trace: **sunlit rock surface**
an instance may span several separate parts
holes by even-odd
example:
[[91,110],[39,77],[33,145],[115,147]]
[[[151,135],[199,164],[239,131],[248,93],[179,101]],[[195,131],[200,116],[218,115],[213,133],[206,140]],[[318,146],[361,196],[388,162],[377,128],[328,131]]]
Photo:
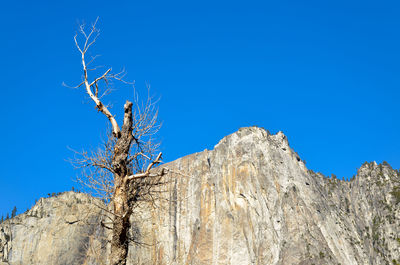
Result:
[[102,202],[83,193],[66,192],[62,194],[51,198],[40,199],[33,208],[26,212],[0,224],[0,264],[15,264],[32,265],[37,264],[50,265],[101,264],[105,259],[103,254],[106,243],[104,232],[100,225],[101,209],[95,205],[104,207]]
[[244,264],[307,264],[393,264],[393,259],[400,263],[399,172],[395,171],[388,165],[364,164],[353,181],[349,182],[326,178],[307,170],[301,158],[289,147],[286,137],[281,133],[272,136],[262,128],[241,128],[238,132],[223,138],[212,151],[207,150],[184,157],[166,165],[179,174],[174,174],[157,204],[153,208],[146,204],[138,210],[135,221],[135,233],[140,244],[132,245],[130,249],[130,264]]
[[[166,179],[166,184],[159,187],[155,195],[155,203],[143,202],[134,210],[131,233],[133,239],[129,249],[128,264],[189,264],[196,265],[305,264],[396,264],[400,262],[400,174],[387,164],[365,163],[358,171],[357,176],[349,182],[326,177],[308,170],[301,159],[289,146],[286,138],[281,132],[273,136],[262,128],[252,127],[243,129],[224,138],[211,151],[207,150],[181,158],[165,165],[171,172]],[[101,202],[85,195],[70,192],[59,196],[40,200],[30,211],[0,225],[0,260],[8,264],[105,264],[106,250],[105,230],[99,223],[104,214],[98,206]]]

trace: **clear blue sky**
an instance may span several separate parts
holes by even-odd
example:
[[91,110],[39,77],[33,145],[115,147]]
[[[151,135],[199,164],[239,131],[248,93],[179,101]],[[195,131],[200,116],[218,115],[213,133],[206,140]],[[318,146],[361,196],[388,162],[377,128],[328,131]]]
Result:
[[[96,147],[106,124],[105,118],[94,110],[93,105],[81,91],[62,87],[62,82],[73,84],[79,82],[81,74],[80,57],[74,46],[73,37],[79,21],[91,22],[99,15],[102,34],[93,52],[102,54],[98,63],[118,69],[127,68],[129,80],[136,80],[136,89],[144,88],[146,82],[151,84],[153,94],[160,96],[160,115],[163,125],[160,135],[165,160],[169,161],[194,152],[210,149],[223,137],[244,126],[258,125],[274,132],[281,130],[288,136],[291,145],[307,163],[308,168],[329,175],[333,173],[340,177],[351,177],[364,161],[387,161],[395,168],[400,168],[400,125],[399,121],[400,71],[400,5],[398,1],[194,1],[24,1],[3,1],[0,12],[1,41],[0,46],[0,64],[1,92],[0,215],[10,211],[15,204],[21,213],[33,204],[34,200],[53,192],[65,191],[76,185],[72,180],[78,173],[65,160],[73,156],[66,146],[77,149]],[[132,94],[125,86],[106,99],[114,104],[113,113],[121,117],[123,101]]]

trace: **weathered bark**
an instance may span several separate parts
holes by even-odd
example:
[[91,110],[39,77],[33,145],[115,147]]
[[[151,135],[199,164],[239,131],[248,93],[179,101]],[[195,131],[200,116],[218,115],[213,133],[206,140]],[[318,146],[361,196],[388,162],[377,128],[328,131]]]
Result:
[[126,259],[128,251],[129,239],[129,232],[130,224],[129,219],[132,212],[129,206],[128,181],[128,176],[131,175],[128,159],[130,148],[133,140],[132,129],[132,102],[127,101],[124,106],[124,121],[121,132],[114,148],[114,155],[112,161],[114,173],[114,194],[112,202],[114,209],[113,208],[114,215],[111,245],[110,265],[121,265],[126,264]]
[[114,216],[112,232],[111,246],[110,265],[125,265],[128,251],[129,241],[129,234],[130,225],[129,218],[131,214],[131,210],[129,209],[127,195],[125,191],[125,187],[117,187],[115,192],[113,201],[114,205]]

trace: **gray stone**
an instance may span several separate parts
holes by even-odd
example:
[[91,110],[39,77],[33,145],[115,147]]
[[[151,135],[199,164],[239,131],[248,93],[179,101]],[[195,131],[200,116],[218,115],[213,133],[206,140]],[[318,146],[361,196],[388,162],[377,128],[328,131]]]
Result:
[[138,209],[134,222],[136,233],[142,245],[132,244],[129,257],[129,264],[225,264],[337,264],[392,264],[393,260],[400,261],[399,205],[391,192],[400,184],[399,172],[392,169],[388,165],[364,164],[360,169],[356,178],[350,182],[330,179],[308,170],[297,154],[289,147],[287,139],[282,132],[272,135],[260,127],[241,128],[238,132],[224,138],[210,151],[206,150],[177,160],[164,166],[176,172],[170,176],[168,185],[160,194],[161,198],[155,207],[144,205]]
[[41,264],[45,265],[54,264],[60,265],[81,264],[102,264],[105,259],[102,249],[104,249],[106,243],[104,231],[100,225],[100,218],[103,216],[102,211],[97,205],[104,207],[101,201],[82,193],[67,192],[58,196],[39,200],[34,207],[25,213],[17,216],[0,224],[0,260],[6,264]]
[[[365,163],[351,181],[343,181],[308,170],[296,152],[291,149],[284,134],[280,132],[274,136],[260,127],[243,128],[224,138],[211,151],[207,150],[181,158],[164,166],[170,169],[165,185],[157,187],[154,194],[157,198],[154,204],[143,202],[134,209],[131,233],[134,240],[129,247],[128,264],[158,264],[225,265],[272,264],[276,265],[299,264],[340,264],[344,265],[361,264],[395,264],[400,262],[400,173],[387,164]],[[0,260],[6,264],[105,264],[107,232],[99,224],[105,215],[101,208],[105,207],[100,201],[83,194],[68,192],[57,197],[42,199],[28,212],[0,224]]]

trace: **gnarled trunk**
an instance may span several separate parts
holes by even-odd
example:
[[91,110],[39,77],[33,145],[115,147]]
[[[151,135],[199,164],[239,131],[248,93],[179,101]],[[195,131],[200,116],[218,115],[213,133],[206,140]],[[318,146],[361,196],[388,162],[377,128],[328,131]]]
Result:
[[112,163],[114,172],[114,194],[112,199],[114,216],[112,232],[111,247],[110,265],[125,265],[128,251],[129,241],[129,234],[130,224],[129,219],[132,212],[129,205],[128,183],[129,183],[128,177],[132,173],[129,167],[129,163],[128,158],[131,145],[133,140],[132,129],[132,104],[130,101],[126,101],[124,108],[124,122],[121,131],[114,148],[114,155],[112,159]]
[[131,213],[128,202],[128,199],[126,191],[126,185],[119,186],[121,187],[116,187],[113,200],[114,208],[114,217],[112,230],[111,249],[110,261],[110,265],[125,265],[128,251],[129,241],[129,234],[130,224],[129,220]]

